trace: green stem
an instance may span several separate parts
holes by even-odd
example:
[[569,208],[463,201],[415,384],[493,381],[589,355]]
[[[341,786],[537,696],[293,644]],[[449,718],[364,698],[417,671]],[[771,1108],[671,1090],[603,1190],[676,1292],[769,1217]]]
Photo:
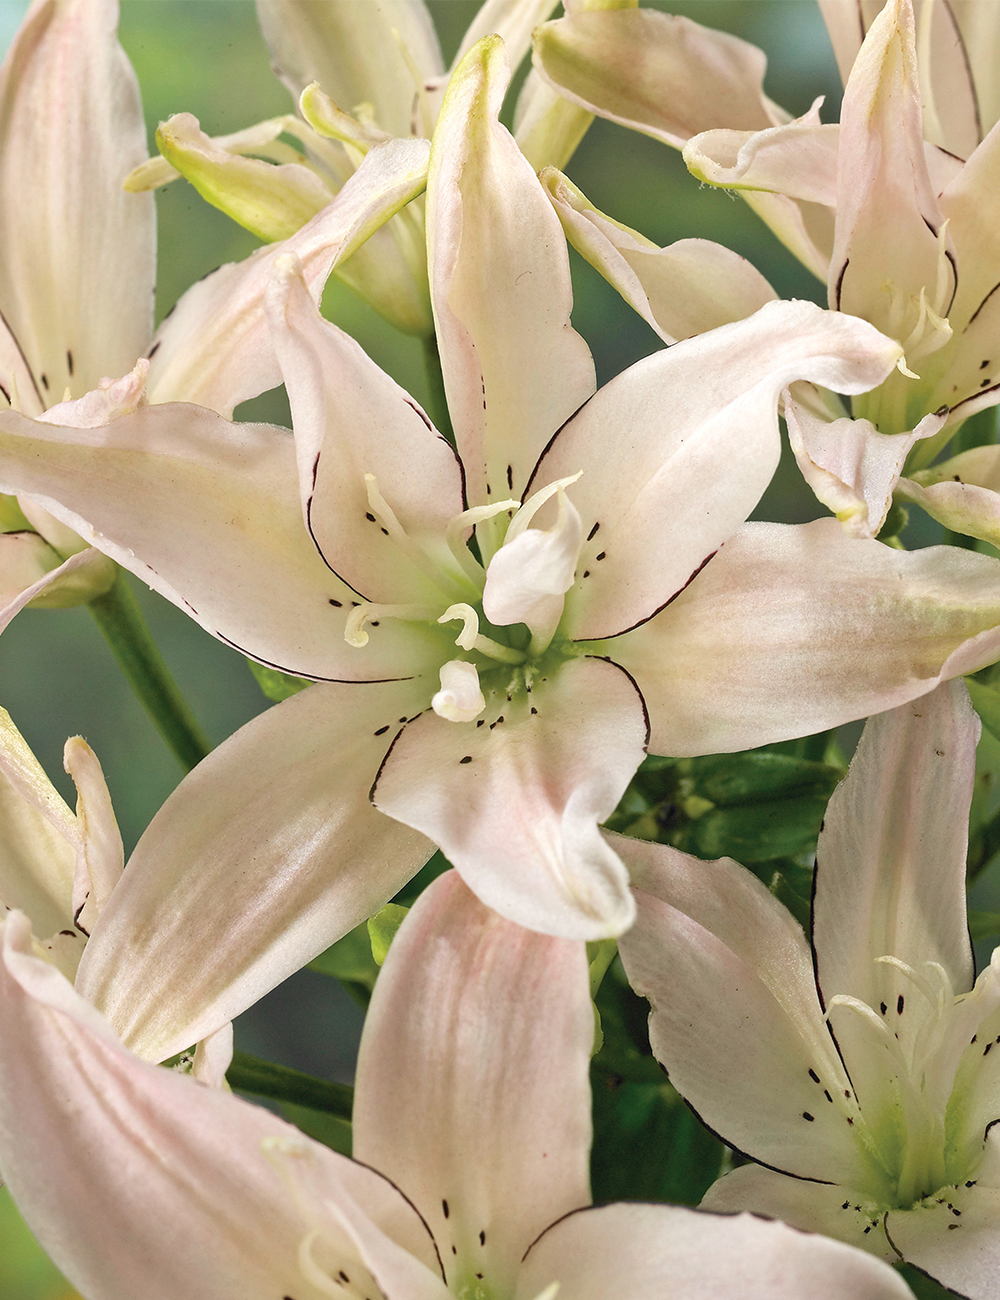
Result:
[[173,679],[161,656],[123,571],[119,569],[114,583],[108,592],[90,602],[89,608],[131,687],[146,709],[160,733],[182,764],[190,771],[212,749]]
[[423,342],[424,357],[429,399],[430,415],[438,431],[454,446],[455,437],[450,417],[436,336],[432,334],[424,337]]
[[326,1081],[297,1070],[262,1060],[237,1050],[227,1074],[228,1081],[232,1088],[259,1096],[303,1106],[336,1116],[347,1121],[351,1121],[354,1090],[350,1086]]

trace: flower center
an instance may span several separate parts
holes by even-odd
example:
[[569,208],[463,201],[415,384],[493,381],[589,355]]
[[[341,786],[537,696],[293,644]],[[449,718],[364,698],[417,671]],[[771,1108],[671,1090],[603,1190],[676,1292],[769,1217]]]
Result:
[[[449,522],[442,537],[429,544],[417,542],[406,533],[372,475],[365,475],[370,509],[394,544],[443,592],[467,597],[438,604],[426,601],[392,604],[363,601],[350,612],[343,632],[347,643],[362,650],[369,642],[368,627],[377,627],[383,619],[448,626],[460,625],[453,641],[459,653],[440,667],[440,689],[430,702],[439,715],[451,721],[470,722],[487,707],[483,690],[504,691],[509,699],[530,691],[538,671],[552,669],[576,653],[571,643],[557,635],[567,592],[573,584],[577,559],[583,539],[579,515],[564,492],[580,474],[548,484],[523,503],[508,500],[463,511]],[[485,569],[471,547],[478,527],[487,526],[490,545],[500,540]],[[555,517],[547,530],[531,524],[546,505]]]
[[885,999],[875,1008],[853,996],[839,995],[830,998],[827,1015],[839,1007],[854,1013],[862,1032],[841,1039],[846,1066],[856,1085],[865,1126],[858,1135],[886,1176],[885,1186],[874,1194],[885,1209],[907,1209],[974,1175],[981,1151],[955,1150],[949,1141],[952,1113],[962,1098],[955,1095],[955,1082],[960,1064],[982,1016],[993,1010],[995,998],[987,969],[971,993],[956,997],[948,973],[938,962],[926,961],[917,969],[888,954],[875,960],[898,976],[885,980]]

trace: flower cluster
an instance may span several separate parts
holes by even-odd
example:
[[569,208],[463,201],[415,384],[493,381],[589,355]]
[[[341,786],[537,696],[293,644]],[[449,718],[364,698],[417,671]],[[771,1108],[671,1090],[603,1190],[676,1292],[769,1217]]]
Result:
[[[185,775],[126,856],[101,763],[81,736],[65,742],[75,813],[0,708],[0,1175],[30,1228],[83,1300],[598,1300],[607,1297],[904,1300],[918,1274],[971,1300],[992,1300],[1000,1285],[1000,948],[977,979],[965,889],[1000,850],[1000,441],[1000,92],[1000,0],[819,0],[845,86],[839,123],[789,114],[763,92],[764,53],[732,34],[621,0],[485,0],[447,68],[424,0],[257,0],[262,37],[296,110],[214,137],[188,112],[161,123],[149,159],[137,79],[118,39],[118,0],[33,0],[0,70],[0,632],[26,609],[88,608]],[[661,246],[593,205],[573,178],[573,155],[598,115],[675,147],[699,181],[738,192],[827,291],[826,304],[782,297],[747,259],[702,237]],[[308,964],[347,985],[366,1006],[354,1090],[234,1050],[233,1020]],[[271,705],[212,749],[157,650],[128,573],[248,662]],[[196,282],[154,329],[155,190],[183,179],[262,245]],[[574,315],[571,246],[651,328],[657,347],[603,383]],[[372,358],[323,297],[336,276],[425,354],[429,379],[423,404]],[[753,521],[782,458],[783,431],[820,516],[807,524]],[[240,405],[283,385],[292,428],[233,418]],[[870,717],[849,767],[839,727]],[[1000,935],[1000,911],[972,913],[975,938]]]

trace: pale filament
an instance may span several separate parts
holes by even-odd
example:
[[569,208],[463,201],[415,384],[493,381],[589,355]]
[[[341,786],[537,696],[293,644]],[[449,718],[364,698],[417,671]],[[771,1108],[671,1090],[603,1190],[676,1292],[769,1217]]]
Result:
[[467,576],[480,588],[484,579],[484,569],[465,543],[462,534],[469,528],[473,528],[479,523],[509,510],[516,510],[521,506],[517,500],[507,500],[488,505],[470,508],[453,517],[446,526],[446,542],[451,552],[461,565]]
[[475,650],[491,658],[513,664],[523,663],[526,657],[524,653],[503,645],[488,637],[479,633],[479,618],[475,610],[467,603],[456,603],[449,607],[436,621],[440,624],[456,621],[462,621],[463,627],[455,642],[459,647],[468,651]]
[[377,604],[369,602],[363,602],[350,611],[345,624],[344,638],[347,643],[356,648],[362,648],[368,644],[370,638],[364,627],[373,621],[388,618],[404,621],[425,622],[433,622],[436,616],[436,608],[417,604]]
[[372,513],[376,515],[391,538],[417,567],[445,594],[450,595],[454,593],[456,577],[460,582],[467,574],[448,573],[442,570],[440,564],[409,536],[398,520],[392,508],[380,492],[375,475],[366,472],[364,478],[369,505]]

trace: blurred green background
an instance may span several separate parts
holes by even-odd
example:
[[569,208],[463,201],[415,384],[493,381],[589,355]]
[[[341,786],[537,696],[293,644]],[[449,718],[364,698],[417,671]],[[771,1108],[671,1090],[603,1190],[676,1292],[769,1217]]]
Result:
[[[63,740],[72,733],[87,736],[104,765],[128,848],[183,774],[120,676],[87,611],[28,611],[17,618],[0,642],[0,698],[63,793],[73,797],[60,763]],[[230,131],[291,108],[286,92],[272,74],[250,0],[122,0],[121,38],[141,81],[149,128],[175,111],[192,111],[211,134]],[[752,259],[782,295],[824,300],[824,288],[796,263],[740,201],[716,190],[699,190],[676,153],[653,141],[597,121],[567,171],[598,207],[662,244],[688,236],[713,237]],[[769,51],[768,94],[798,115],[819,95],[826,95],[825,120],[837,120],[840,86],[824,26],[812,0],[700,0],[669,8],[743,36]],[[350,1079],[361,1015],[334,980],[304,971],[240,1019],[236,1038],[242,1049],[331,1078]],[[242,658],[205,634],[172,606],[135,584],[158,642],[182,689],[214,742],[220,741],[267,705]],[[191,283],[218,264],[247,256],[258,242],[203,202],[184,181],[160,191],[158,316],[162,316]],[[651,331],[625,307],[599,276],[574,256],[575,322],[594,350],[601,382],[661,345]],[[340,284],[331,286],[324,301],[325,313],[358,338],[376,360],[422,401],[426,396],[419,343],[394,333],[362,302]],[[0,1194],[0,1299],[56,1300],[73,1294],[34,1244],[5,1194]],[[755,516],[799,523],[822,513],[791,463],[785,463]],[[447,60],[478,6],[476,0],[431,0]],[[280,392],[266,395],[238,412],[238,416],[287,423],[287,407]],[[27,4],[0,0],[0,42],[9,42]]]

